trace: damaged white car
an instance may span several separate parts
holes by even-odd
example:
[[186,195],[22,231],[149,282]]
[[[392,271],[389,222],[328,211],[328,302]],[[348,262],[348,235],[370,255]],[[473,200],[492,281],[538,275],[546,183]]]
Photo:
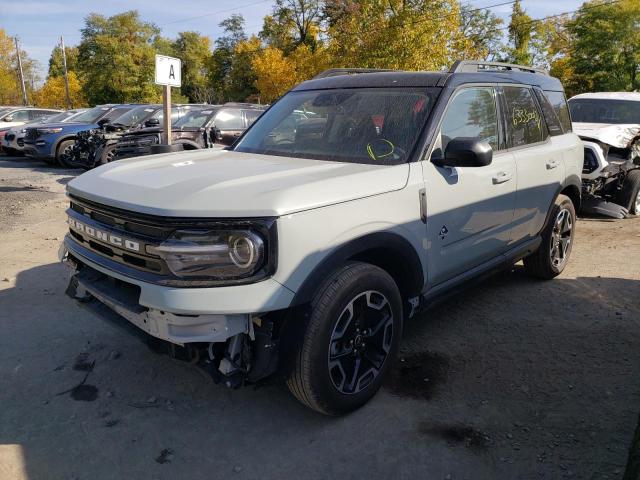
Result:
[[623,219],[630,215],[640,215],[640,92],[605,92],[580,94],[568,100],[574,132],[578,134],[584,142],[585,154],[582,176],[583,203],[582,210]]

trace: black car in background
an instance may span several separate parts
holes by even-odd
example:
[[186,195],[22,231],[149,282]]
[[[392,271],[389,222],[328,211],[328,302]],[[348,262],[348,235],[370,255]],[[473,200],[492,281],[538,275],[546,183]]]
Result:
[[[249,104],[228,103],[230,104],[206,106],[190,112],[172,124],[172,143],[182,145],[185,150],[210,148],[217,144],[230,145],[266,110],[265,106]],[[160,144],[163,130],[158,126],[128,132],[120,138],[115,148],[115,159],[146,155],[152,153],[152,146]]]
[[[163,122],[163,107],[159,104],[144,104],[136,107],[100,127],[80,132],[72,152],[65,160],[68,167],[78,167],[89,169],[109,162],[113,160],[116,145],[121,136],[128,132],[134,131],[144,128],[157,128]],[[200,105],[172,105],[172,122],[176,122],[193,108],[200,108]]]

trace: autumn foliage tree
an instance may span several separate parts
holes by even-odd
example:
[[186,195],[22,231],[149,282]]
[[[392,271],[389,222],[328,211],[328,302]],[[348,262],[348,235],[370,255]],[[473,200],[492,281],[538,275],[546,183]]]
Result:
[[[67,108],[65,82],[64,76],[59,76],[49,76],[45,83],[34,95],[34,103],[38,106],[52,108]],[[74,71],[70,71],[68,75],[70,99],[72,107],[76,108],[86,106],[87,103],[84,97],[82,85]]]
[[78,47],[78,66],[80,77],[85,86],[84,93],[90,105],[111,102],[119,103],[140,102],[157,102],[161,100],[161,90],[153,83],[155,63],[156,46],[160,39],[160,29],[152,23],[142,21],[137,11],[131,11],[108,17],[91,13],[85,20],[85,26],[81,29],[82,39]]

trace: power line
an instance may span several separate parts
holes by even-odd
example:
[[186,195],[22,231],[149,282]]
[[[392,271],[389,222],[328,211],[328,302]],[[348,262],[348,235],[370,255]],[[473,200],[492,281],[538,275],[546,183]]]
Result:
[[[617,4],[622,0],[614,0],[593,5],[584,5],[580,8],[575,10],[563,12],[558,14],[551,15],[523,22],[518,22],[517,25],[525,25],[535,23],[549,19],[554,18],[560,17],[565,15],[569,15],[580,12],[585,10],[589,10],[602,7]],[[504,30],[509,28],[509,26],[501,27],[495,30]]]
[[[395,28],[399,28],[407,26],[415,25],[429,21],[433,22],[434,21],[446,20],[448,16],[443,16],[437,17],[422,18],[397,24],[388,25],[384,27],[380,28],[374,28],[367,30],[356,32],[360,36],[365,35],[369,33],[377,32],[388,29]],[[510,5],[516,3],[516,0],[513,0],[490,5],[479,7],[468,10],[468,12],[474,12],[484,10],[489,10],[489,9],[501,6]]]
[[172,21],[159,25],[160,27],[181,22],[200,19],[204,17],[208,17],[217,15],[222,13],[226,13],[261,4],[274,1],[272,0],[261,0],[246,4],[231,8],[208,13],[192,17],[183,18]]

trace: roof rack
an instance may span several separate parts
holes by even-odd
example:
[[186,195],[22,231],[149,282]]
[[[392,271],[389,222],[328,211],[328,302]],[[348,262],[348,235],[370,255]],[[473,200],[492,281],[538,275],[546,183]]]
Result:
[[227,102],[222,105],[222,106],[233,107],[254,108],[260,108],[264,106],[262,105],[245,102]]
[[360,68],[333,68],[324,71],[312,78],[317,79],[336,76],[343,75],[350,75],[367,73],[384,72],[391,72],[397,70],[386,69]]
[[510,72],[515,71],[545,75],[549,76],[549,72],[543,69],[533,67],[507,63],[473,60],[459,60],[454,63],[448,73],[474,73],[486,71]]

